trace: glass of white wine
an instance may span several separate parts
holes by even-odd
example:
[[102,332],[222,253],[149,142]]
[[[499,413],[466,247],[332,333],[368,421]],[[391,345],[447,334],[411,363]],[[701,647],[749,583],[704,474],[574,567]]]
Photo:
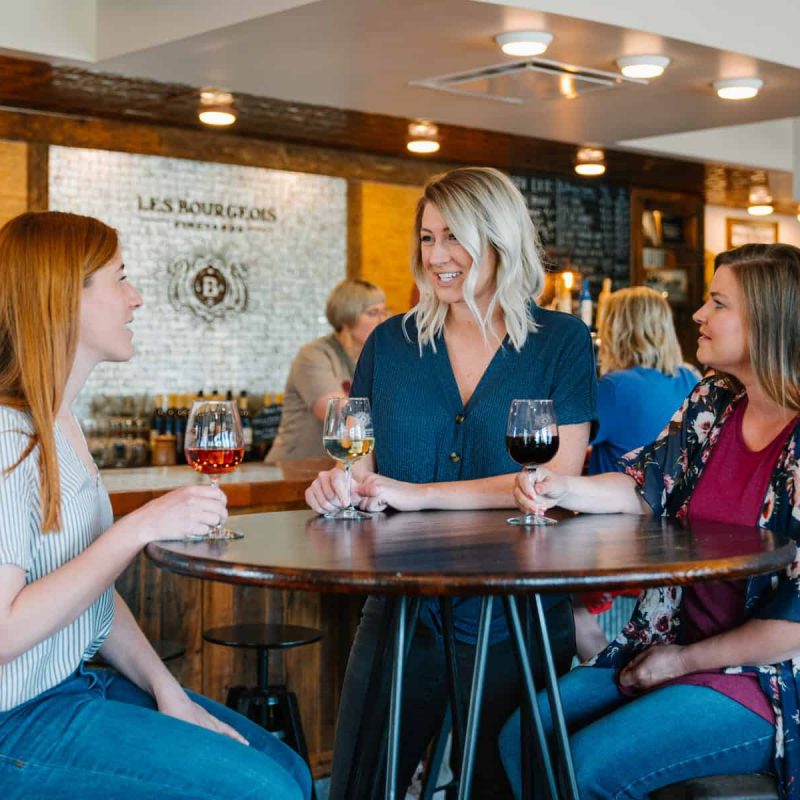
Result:
[[370,403],[367,398],[331,398],[328,402],[323,428],[323,446],[330,456],[344,465],[346,479],[347,507],[328,513],[324,517],[331,519],[347,519],[352,520],[367,519],[372,516],[354,507],[351,500],[351,465],[360,458],[372,452],[375,441],[371,416]]

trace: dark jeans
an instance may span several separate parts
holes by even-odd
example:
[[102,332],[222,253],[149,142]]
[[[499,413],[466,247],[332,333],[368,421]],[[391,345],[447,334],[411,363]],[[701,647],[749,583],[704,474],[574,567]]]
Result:
[[[391,661],[384,663],[377,696],[369,709],[364,706],[373,660],[385,619],[385,598],[372,596],[367,600],[348,661],[337,721],[330,791],[330,800],[369,800],[372,796],[367,788],[347,793],[347,783],[354,757],[359,759],[358,766],[367,776],[376,778],[381,797],[385,780],[385,751],[375,741],[376,732],[382,732],[384,741],[388,719]],[[418,623],[404,672],[398,775],[401,786],[406,788],[429,743],[441,727],[449,696],[443,640],[423,623]],[[521,684],[511,642],[507,639],[489,648],[473,784],[473,797],[488,800],[512,797],[511,790],[500,760],[498,735],[505,721],[520,702]],[[570,600],[565,600],[547,611],[548,623],[559,672],[568,670],[574,651],[574,630]],[[461,688],[465,708],[468,701],[475,653],[474,645],[455,642]],[[371,717],[368,740],[359,753],[355,755],[360,725],[365,714]]]

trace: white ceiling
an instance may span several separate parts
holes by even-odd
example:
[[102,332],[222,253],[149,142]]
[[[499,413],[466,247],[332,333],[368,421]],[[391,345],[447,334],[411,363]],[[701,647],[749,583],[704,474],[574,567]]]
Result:
[[[791,0],[676,0],[656,6],[623,0],[518,0],[513,4],[487,0],[225,0],[68,0],[0,0],[0,51],[44,57],[59,63],[78,63],[100,71],[198,86],[215,85],[238,92],[410,118],[425,117],[439,122],[578,143],[613,145],[746,165],[791,170],[792,146],[789,118],[800,117],[800,53],[795,42],[800,23],[800,2]],[[492,40],[498,32],[528,27],[543,28],[555,34],[547,58],[601,70],[614,70],[617,56],[645,51],[664,53],[674,60],[666,75],[647,86],[629,85],[580,97],[516,106],[410,86],[408,82],[507,61]],[[718,100],[710,87],[712,79],[757,74],[767,82],[756,100],[737,104]]]

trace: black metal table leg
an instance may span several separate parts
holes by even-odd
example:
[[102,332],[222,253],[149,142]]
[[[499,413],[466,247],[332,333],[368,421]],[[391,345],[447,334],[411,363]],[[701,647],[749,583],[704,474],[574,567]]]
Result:
[[492,614],[493,596],[485,596],[482,601],[477,641],[467,724],[464,745],[464,752],[458,791],[458,800],[467,800],[470,794],[482,699]]
[[463,750],[464,732],[464,712],[461,692],[459,671],[456,651],[452,607],[452,598],[444,597],[439,600],[442,618],[445,655],[452,724],[452,763],[457,766],[458,773],[455,778],[460,778],[460,768]]
[[535,612],[534,617],[535,641],[540,651],[545,678],[545,684],[550,705],[559,763],[562,767],[563,783],[563,793],[567,800],[580,800],[575,776],[567,730],[562,708],[557,675],[555,669],[546,621],[540,594],[533,594]]
[[390,697],[389,723],[385,796],[387,800],[395,800],[399,797],[397,783],[397,779],[402,698],[402,687],[406,650],[406,621],[407,599],[404,595],[398,599],[393,622],[394,641],[392,679]]
[[[558,800],[559,796],[547,739],[543,727],[539,711],[536,692],[531,665],[527,650],[527,646],[520,621],[516,601],[513,597],[505,596],[503,600],[509,629],[525,690],[523,697],[525,707],[533,722],[534,730],[539,751],[539,756],[544,774],[549,797],[553,800]],[[523,788],[530,792],[531,784],[523,782]]]

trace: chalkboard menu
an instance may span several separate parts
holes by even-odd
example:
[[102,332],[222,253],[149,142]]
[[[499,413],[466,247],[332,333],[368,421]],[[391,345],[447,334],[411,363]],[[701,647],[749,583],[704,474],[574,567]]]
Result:
[[511,175],[512,179],[525,197],[530,214],[545,249],[548,266],[556,269],[571,268],[590,279],[594,296],[598,293],[603,277],[612,277],[614,290],[630,284],[630,194],[627,188],[610,184],[573,180],[549,176]]

